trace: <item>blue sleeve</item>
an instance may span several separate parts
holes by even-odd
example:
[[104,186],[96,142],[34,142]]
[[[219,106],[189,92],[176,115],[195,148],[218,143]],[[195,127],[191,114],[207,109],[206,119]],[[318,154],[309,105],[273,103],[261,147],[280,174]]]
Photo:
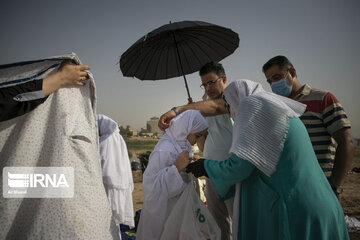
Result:
[[205,165],[205,169],[217,192],[222,199],[226,199],[233,196],[234,191],[236,183],[240,182],[249,177],[255,168],[256,167],[249,162],[240,158],[233,153],[229,158],[223,161],[205,160],[204,167]]

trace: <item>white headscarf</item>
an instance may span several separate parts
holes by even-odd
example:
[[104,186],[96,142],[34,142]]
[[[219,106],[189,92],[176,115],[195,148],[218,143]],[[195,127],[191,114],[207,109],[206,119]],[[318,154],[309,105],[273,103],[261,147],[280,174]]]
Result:
[[237,111],[240,104],[245,98],[256,93],[260,92],[264,92],[264,90],[260,84],[256,82],[248,80],[242,79],[233,82],[229,84],[227,88],[224,91],[225,98],[227,102],[230,106],[230,110],[231,114],[233,114]]
[[276,165],[281,155],[288,128],[288,118],[294,116],[299,116],[305,111],[306,105],[278,95],[264,91],[260,84],[249,80],[243,79],[230,83],[224,92],[225,99],[229,103],[231,111],[235,112],[235,118],[232,147],[229,150],[241,158],[249,161],[253,164],[260,170],[269,176],[276,170]]
[[168,139],[173,143],[176,149],[178,154],[182,152],[182,151],[186,151],[191,152],[191,144],[187,141],[187,136],[192,133],[196,133],[204,130],[208,128],[208,124],[204,118],[198,110],[187,110],[171,120],[169,128],[166,129],[166,133],[163,138]]
[[103,182],[106,190],[113,214],[114,219],[117,224],[121,223],[130,226],[134,226],[133,211],[132,192],[134,187],[130,163],[126,144],[119,132],[118,124],[110,118],[99,113],[97,116],[99,130],[101,136],[99,141],[100,143],[100,148]]
[[115,121],[108,117],[102,114],[97,114],[97,117],[98,125],[101,137],[100,138],[100,142],[104,141],[107,138],[115,132],[119,132],[118,124]]

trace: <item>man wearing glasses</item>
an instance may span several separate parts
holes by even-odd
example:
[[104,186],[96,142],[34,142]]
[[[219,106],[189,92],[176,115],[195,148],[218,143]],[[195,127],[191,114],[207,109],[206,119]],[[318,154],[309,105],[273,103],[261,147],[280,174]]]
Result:
[[315,152],[320,165],[324,173],[328,178],[330,184],[334,192],[340,201],[340,194],[343,192],[341,187],[348,171],[351,167],[354,151],[354,144],[350,129],[351,125],[343,108],[340,103],[333,94],[327,91],[312,88],[307,84],[301,85],[297,78],[296,70],[290,61],[284,56],[276,56],[265,63],[262,70],[274,93],[293,99],[307,105],[305,113],[300,117],[304,124],[308,132]]
[[[208,131],[208,135],[203,137],[198,143],[199,148],[204,152],[204,158],[213,160],[222,161],[226,159],[230,156],[229,151],[232,141],[232,127],[233,123],[228,113],[221,115],[205,118],[209,126]],[[221,239],[224,240],[232,239],[231,233],[233,200],[232,198],[223,202],[219,200],[219,198],[210,180],[207,177],[205,193],[208,208],[212,214],[221,230]],[[209,99],[220,99],[226,86],[226,75],[223,67],[220,63],[210,62],[202,67],[199,72],[202,83],[200,86],[205,91],[204,100]]]

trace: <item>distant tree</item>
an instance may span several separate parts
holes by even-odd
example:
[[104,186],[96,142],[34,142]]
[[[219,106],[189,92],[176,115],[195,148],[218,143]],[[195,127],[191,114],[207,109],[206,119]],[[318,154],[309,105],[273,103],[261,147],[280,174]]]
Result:
[[119,127],[120,133],[121,135],[125,135],[126,129],[122,126]]
[[128,124],[125,129],[123,126],[121,126],[119,127],[120,133],[123,137],[130,137],[132,136],[132,132],[130,131],[130,127]]

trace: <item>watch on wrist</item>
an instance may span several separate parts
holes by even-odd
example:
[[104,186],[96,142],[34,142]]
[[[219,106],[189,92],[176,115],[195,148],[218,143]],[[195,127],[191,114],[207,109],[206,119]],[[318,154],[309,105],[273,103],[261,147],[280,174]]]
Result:
[[179,113],[176,108],[177,107],[174,107],[170,109],[173,110],[175,113],[177,117],[179,115]]
[[336,195],[340,195],[343,191],[343,188],[341,187],[335,187],[331,186],[332,189]]

